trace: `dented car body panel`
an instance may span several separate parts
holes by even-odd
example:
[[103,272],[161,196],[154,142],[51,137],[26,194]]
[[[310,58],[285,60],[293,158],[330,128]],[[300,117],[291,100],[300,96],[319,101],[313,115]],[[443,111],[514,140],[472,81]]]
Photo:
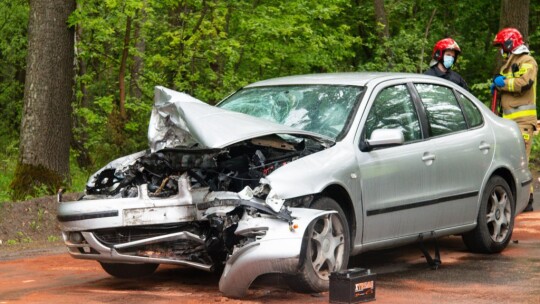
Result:
[[480,214],[494,182],[497,189],[511,189],[497,206],[508,220],[498,222],[495,245],[504,248],[512,230],[513,217],[526,207],[531,178],[519,128],[511,121],[498,118],[468,92],[448,81],[424,75],[391,73],[338,73],[283,77],[250,84],[228,97],[216,106],[210,106],[188,95],[161,87],[156,88],[148,135],[149,149],[114,160],[89,178],[84,197],[77,201],[59,203],[58,218],[68,250],[74,258],[96,260],[110,265],[167,264],[184,265],[207,271],[223,271],[218,288],[227,296],[242,298],[255,278],[266,273],[283,273],[296,278],[314,291],[327,289],[329,273],[346,267],[348,257],[365,251],[392,247],[450,234],[465,234],[478,230]]
[[234,252],[227,261],[226,265],[219,283],[220,290],[229,296],[236,297],[241,297],[245,294],[247,287],[252,283],[254,279],[263,274],[274,273],[293,274],[297,271],[303,238],[306,232],[306,229],[315,218],[325,216],[333,211],[327,211],[323,212],[304,208],[291,208],[293,217],[297,219],[295,223],[300,228],[292,232],[287,226],[287,222],[280,221],[267,217],[253,217],[247,216],[240,222],[236,234],[250,234],[254,227],[267,229],[267,235],[258,242],[251,243]]
[[166,148],[189,147],[196,145],[201,148],[222,148],[243,140],[275,134],[295,134],[309,136],[317,138],[324,138],[319,134],[313,133],[258,119],[252,116],[211,106],[188,95],[158,86],[155,90],[155,103],[151,116],[148,137],[152,152]]

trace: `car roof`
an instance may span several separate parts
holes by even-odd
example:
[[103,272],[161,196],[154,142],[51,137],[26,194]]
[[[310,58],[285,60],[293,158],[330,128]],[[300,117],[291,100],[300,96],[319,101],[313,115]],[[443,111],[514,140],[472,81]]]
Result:
[[291,76],[282,77],[259,81],[246,86],[246,88],[267,86],[288,85],[318,84],[329,85],[341,85],[364,86],[373,81],[380,82],[388,80],[408,78],[421,79],[432,79],[435,77],[426,75],[413,73],[400,73],[378,72],[348,72],[346,73],[331,73],[311,74]]

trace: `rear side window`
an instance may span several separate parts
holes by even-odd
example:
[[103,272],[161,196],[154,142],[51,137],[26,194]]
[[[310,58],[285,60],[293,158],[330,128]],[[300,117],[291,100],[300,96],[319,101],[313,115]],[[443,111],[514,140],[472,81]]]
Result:
[[438,85],[428,84],[414,84],[417,90],[425,109],[430,128],[429,133],[430,136],[439,136],[467,129],[467,125],[463,114],[452,89]]
[[371,133],[376,129],[399,129],[404,133],[405,142],[407,142],[421,139],[421,132],[418,117],[410,93],[405,85],[398,85],[384,88],[377,96],[369,113],[365,126],[365,132],[366,138],[371,138]]
[[461,103],[463,110],[463,112],[466,118],[470,128],[471,128],[479,126],[483,124],[483,119],[480,110],[476,107],[472,101],[463,95],[459,94],[460,103]]

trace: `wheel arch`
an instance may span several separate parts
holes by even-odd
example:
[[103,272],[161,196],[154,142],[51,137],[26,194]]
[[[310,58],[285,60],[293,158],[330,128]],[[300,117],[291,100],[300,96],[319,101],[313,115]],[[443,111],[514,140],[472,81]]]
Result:
[[466,246],[471,252],[482,253],[498,253],[505,249],[510,241],[515,220],[516,201],[513,199],[509,199],[505,196],[513,196],[516,191],[516,185],[513,181],[511,174],[505,170],[502,170],[491,174],[482,192],[475,228],[461,235]]
[[349,228],[349,232],[351,241],[351,248],[353,247],[356,234],[356,229],[357,227],[356,222],[355,209],[349,194],[342,186],[336,184],[332,184],[325,188],[321,193],[321,195],[326,196],[335,200],[340,206],[343,210],[347,218]]
[[509,169],[505,168],[499,168],[493,172],[490,177],[486,182],[487,185],[487,181],[495,176],[499,176],[503,178],[506,181],[510,188],[512,195],[514,199],[514,204],[516,204],[517,188],[516,183],[514,177]]

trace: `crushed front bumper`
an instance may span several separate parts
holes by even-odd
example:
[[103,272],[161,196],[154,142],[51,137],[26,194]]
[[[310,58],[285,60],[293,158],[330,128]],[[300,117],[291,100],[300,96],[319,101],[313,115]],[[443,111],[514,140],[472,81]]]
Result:
[[331,214],[336,211],[325,211],[302,208],[291,208],[292,215],[295,220],[291,226],[283,221],[272,218],[258,217],[254,218],[245,216],[239,224],[235,234],[241,235],[255,229],[267,228],[267,234],[256,241],[235,249],[228,259],[219,283],[220,291],[230,297],[240,297],[244,296],[252,282],[260,275],[268,273],[274,273],[293,274],[297,273],[302,252],[303,244],[306,240],[304,236],[310,224],[317,218]]
[[[190,260],[186,258],[164,254],[150,254],[143,256],[137,252],[137,247],[159,245],[163,247],[175,243],[189,244],[190,248],[207,248],[207,235],[188,230],[180,231],[171,231],[155,234],[144,235],[111,243],[104,242],[100,234],[104,231],[122,231],[127,228],[148,227],[160,227],[179,224],[183,225],[207,223],[208,216],[223,216],[235,208],[228,206],[211,207],[205,210],[199,210],[194,202],[203,203],[219,201],[242,201],[237,194],[229,192],[220,193],[204,191],[190,193],[189,197],[182,195],[166,198],[148,198],[144,185],[139,188],[139,197],[131,198],[83,200],[72,202],[63,202],[59,204],[58,217],[68,251],[74,258],[93,260],[109,263],[146,263],[183,265],[207,271],[214,271],[216,265],[211,261],[206,259]],[[254,198],[249,201],[243,200],[245,207],[234,231],[234,235],[243,241],[235,244],[223,262],[225,266],[219,285],[220,291],[231,297],[243,297],[250,285],[258,276],[268,273],[295,274],[298,270],[305,234],[311,222],[320,217],[328,215],[335,212],[300,208],[289,208],[287,213],[289,220],[285,220],[282,213],[272,214],[272,210],[265,208],[259,199]],[[252,206],[263,206],[258,210]]]

